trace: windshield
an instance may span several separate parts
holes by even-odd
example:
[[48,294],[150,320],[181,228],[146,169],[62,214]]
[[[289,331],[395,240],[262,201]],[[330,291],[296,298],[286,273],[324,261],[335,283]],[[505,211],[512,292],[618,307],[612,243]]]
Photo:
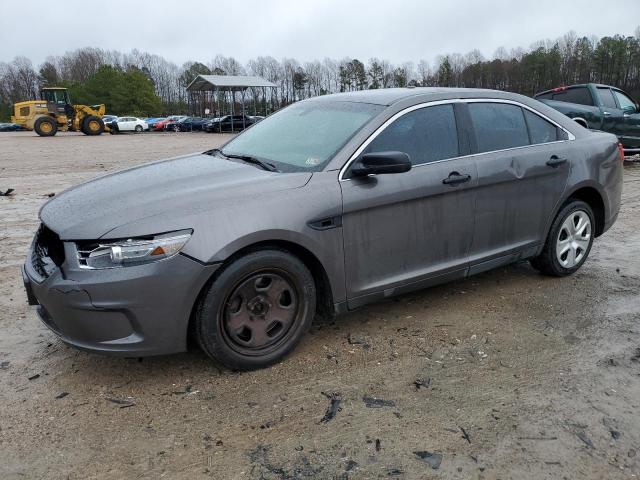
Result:
[[262,120],[228,143],[223,149],[224,154],[250,156],[273,163],[282,172],[310,171],[320,171],[339,149],[376,114],[383,110],[384,106],[362,103],[319,101],[311,101],[294,104]]

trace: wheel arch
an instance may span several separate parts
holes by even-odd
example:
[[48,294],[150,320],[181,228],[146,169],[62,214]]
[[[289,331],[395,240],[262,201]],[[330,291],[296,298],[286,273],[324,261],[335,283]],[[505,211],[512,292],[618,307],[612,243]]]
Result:
[[583,201],[589,205],[593,211],[595,223],[595,236],[598,237],[604,232],[605,224],[605,205],[603,196],[594,186],[584,186],[574,191],[567,199],[567,201],[574,199]]
[[598,237],[604,232],[606,219],[606,205],[605,200],[606,196],[596,183],[592,182],[585,182],[577,185],[569,191],[568,191],[563,200],[559,203],[550,221],[547,232],[562,207],[572,200],[579,200],[583,201],[589,205],[593,211],[595,223],[595,236]]
[[586,128],[589,128],[587,120],[581,117],[575,116],[577,117],[571,117],[573,121]]

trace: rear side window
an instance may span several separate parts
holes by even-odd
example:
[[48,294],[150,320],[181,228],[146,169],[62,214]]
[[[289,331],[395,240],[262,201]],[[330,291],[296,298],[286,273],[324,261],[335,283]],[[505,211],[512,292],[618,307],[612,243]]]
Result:
[[524,108],[523,110],[528,128],[531,144],[535,144],[552,142],[558,140],[558,128],[553,124],[534,113]]
[[499,150],[529,145],[529,136],[522,109],[516,105],[497,103],[468,103],[469,111],[476,135],[477,144],[479,153],[483,152]]
[[413,165],[417,165],[459,156],[458,137],[453,105],[446,104],[422,108],[408,113],[396,120],[377,136],[367,147],[363,153],[368,153],[390,151],[400,151],[408,154]]
[[573,88],[569,88],[565,90],[560,92],[554,93],[552,99],[554,100],[584,105],[593,106],[594,105],[592,97],[590,92],[587,87],[575,87]]
[[599,98],[602,103],[604,107],[611,108],[617,108],[617,106],[613,94],[609,88],[598,87],[597,89]]

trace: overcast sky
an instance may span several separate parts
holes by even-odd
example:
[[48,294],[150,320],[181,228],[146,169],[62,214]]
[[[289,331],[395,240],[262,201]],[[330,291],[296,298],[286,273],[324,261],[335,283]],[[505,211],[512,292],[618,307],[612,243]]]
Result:
[[532,42],[548,38],[554,39],[573,29],[579,35],[632,35],[640,22],[640,0],[392,0],[232,0],[222,1],[164,0],[110,0],[98,3],[76,0],[57,2],[34,0],[0,0],[0,61],[8,61],[18,55],[28,56],[37,64],[49,55],[61,54],[79,47],[90,46],[127,52],[135,48],[158,54],[179,64],[187,60],[210,61],[218,53],[236,58],[243,63],[256,56],[292,57],[304,61],[329,57],[340,59],[347,56],[365,61],[374,56],[396,62],[426,60],[433,61],[437,54],[465,53],[477,47],[488,58],[499,48],[529,47]]

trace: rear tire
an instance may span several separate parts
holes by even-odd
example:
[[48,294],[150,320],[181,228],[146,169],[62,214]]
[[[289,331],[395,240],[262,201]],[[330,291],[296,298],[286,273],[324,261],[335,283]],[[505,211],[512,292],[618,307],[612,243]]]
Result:
[[313,277],[307,268],[299,259],[284,251],[275,249],[257,251],[242,256],[225,268],[208,288],[198,307],[195,319],[195,328],[197,340],[205,353],[231,369],[244,370],[263,368],[279,361],[293,350],[310,326],[315,314],[316,300],[316,290]]
[[34,129],[36,133],[40,136],[47,137],[55,135],[57,131],[57,123],[55,119],[51,117],[45,116],[37,119],[34,124]]
[[584,264],[591,250],[595,234],[595,223],[592,208],[586,203],[579,200],[571,200],[563,207],[557,215],[552,225],[547,239],[540,255],[530,260],[532,266],[545,275],[561,277],[569,275],[575,272]]
[[93,115],[89,115],[83,119],[81,129],[84,134],[90,136],[101,135],[104,131],[104,124],[102,119],[98,117]]

